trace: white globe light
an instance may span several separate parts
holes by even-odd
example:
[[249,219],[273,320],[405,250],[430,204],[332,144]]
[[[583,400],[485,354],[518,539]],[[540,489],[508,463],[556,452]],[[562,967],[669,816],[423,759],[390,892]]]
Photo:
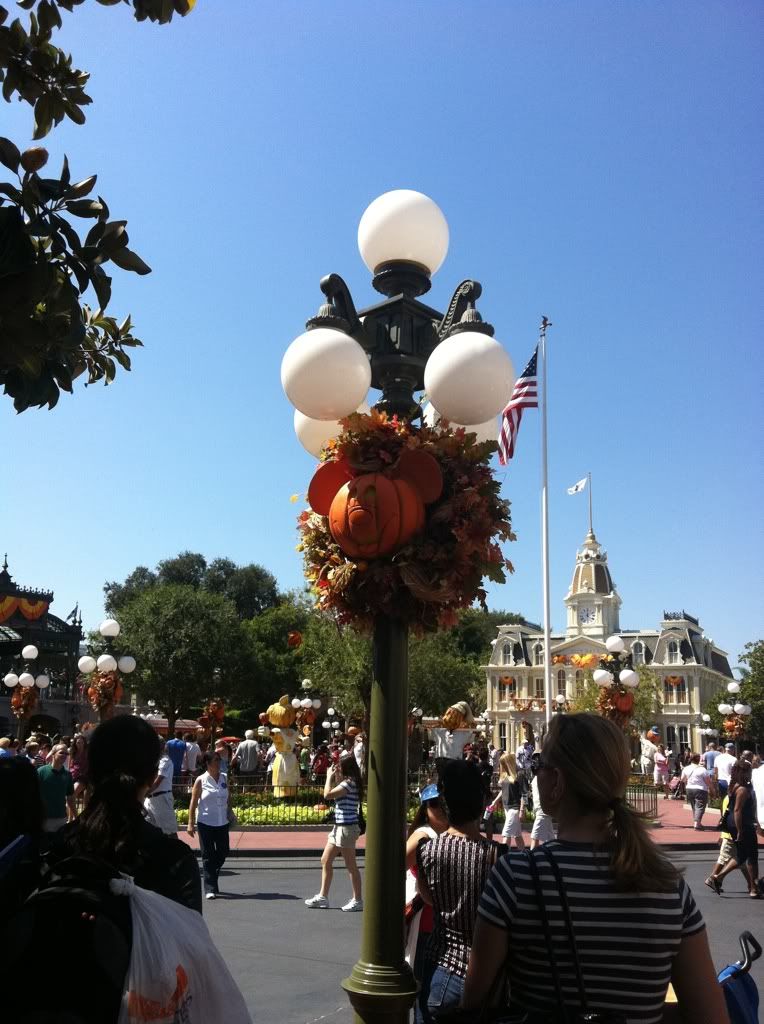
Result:
[[727,691],[731,694],[737,694],[740,690],[740,684],[734,680],[727,685]]
[[18,680],[20,685],[25,688],[28,688],[34,685],[34,678],[32,674],[27,672],[23,672],[25,673],[20,674]]
[[281,381],[283,389],[294,406],[306,416],[314,420],[335,421],[353,412],[365,398],[371,383],[371,367],[369,359],[361,346],[347,334],[333,328],[322,327],[307,331],[292,342],[284,354],[281,366]]
[[136,667],[136,662],[135,658],[129,655],[124,655],[118,659],[118,667],[120,671],[125,674],[128,674],[134,671]]
[[300,702],[302,709],[308,709],[312,707],[312,702],[310,698],[305,698]]
[[328,720],[324,720],[322,723],[322,728],[326,729],[330,729],[331,727],[331,722]]
[[304,678],[300,686],[304,689],[310,689],[312,685],[312,681],[308,678]]
[[725,715],[730,714],[733,710],[731,705],[724,703],[720,703],[718,706],[718,710],[720,714]]
[[741,712],[739,712],[741,715],[746,716],[750,715],[752,713],[752,709],[750,705],[744,704]]
[[340,725],[339,721],[336,720],[331,723],[333,729],[339,729]]
[[327,713],[329,717],[333,717],[336,713],[335,709],[332,707],[327,708]]
[[605,644],[609,653],[615,654],[623,652],[625,645],[624,639],[617,635],[612,635],[606,639]]
[[741,703],[736,703],[734,706],[734,712],[737,714],[744,714],[745,705]]
[[103,637],[114,638],[120,634],[121,628],[119,623],[114,618],[109,618],[103,621],[99,627],[99,631]]
[[3,681],[6,686],[10,688],[14,687],[18,684],[19,678],[17,674],[11,672],[5,675]]
[[99,672],[105,673],[115,671],[117,667],[117,661],[111,654],[103,654],[97,658],[97,667]]
[[35,684],[38,688],[43,689],[47,688],[49,686],[50,682],[49,676],[46,674],[39,674],[35,679]]
[[440,415],[457,424],[483,424],[500,413],[509,400],[516,376],[511,358],[499,342],[485,334],[474,331],[464,331],[453,334],[437,345],[426,363],[424,377],[425,391]]
[[96,667],[96,660],[91,656],[82,656],[78,662],[78,668],[81,673],[88,674],[94,671]]
[[593,680],[597,686],[607,686],[611,684],[613,680],[613,677],[610,672],[602,669],[598,669],[593,672]]
[[299,709],[301,707],[301,703],[300,699],[295,697],[296,698],[293,698],[291,702],[291,706],[295,709]]
[[624,669],[619,674],[619,680],[625,687],[633,688],[637,686],[639,682],[639,677],[637,672],[631,669]]
[[22,657],[26,660],[35,660],[38,656],[39,652],[37,646],[31,644],[25,645],[22,650]]
[[[483,423],[468,425],[449,422],[451,430],[462,428],[468,433],[475,433],[477,442],[481,443],[489,441],[496,442],[499,434],[498,422],[496,417],[492,417]],[[432,404],[428,402],[423,411],[423,418],[426,425],[432,428],[440,424],[441,416]],[[496,643],[496,640],[491,640],[492,645]]]
[[[310,418],[296,409],[294,415],[294,428],[298,439],[304,448],[318,459],[324,446],[332,439],[337,437],[343,431],[340,423],[336,420],[330,421]],[[370,413],[370,405],[364,400],[355,411],[366,414]]]
[[711,719],[709,715],[704,713],[702,716],[702,721],[706,723],[709,723]]
[[311,701],[313,709],[317,710],[321,707],[321,703],[320,699],[316,698],[315,698]]
[[449,231],[445,216],[434,201],[420,192],[405,189],[386,192],[371,203],[362,215],[358,229],[358,247],[365,264],[374,273],[382,264],[399,261],[412,262],[423,266],[433,275],[442,264],[448,251]]
[[556,702],[560,705],[564,704],[566,699],[564,695],[562,694],[558,694],[555,698]]

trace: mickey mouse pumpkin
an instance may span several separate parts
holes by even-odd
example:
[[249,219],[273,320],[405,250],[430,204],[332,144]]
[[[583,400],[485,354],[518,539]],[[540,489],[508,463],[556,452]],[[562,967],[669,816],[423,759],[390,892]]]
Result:
[[355,474],[346,459],[324,462],[315,473],[308,490],[308,500],[315,513],[327,516],[332,537],[346,555],[352,558],[371,559],[390,554],[397,550],[423,529],[425,521],[425,505],[436,501],[442,492],[443,482],[440,466],[433,456],[421,451],[405,449],[396,463],[385,472]]

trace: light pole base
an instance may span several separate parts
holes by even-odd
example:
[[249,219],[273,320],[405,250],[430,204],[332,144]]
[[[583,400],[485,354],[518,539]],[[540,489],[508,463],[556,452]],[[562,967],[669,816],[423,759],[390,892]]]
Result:
[[350,976],[341,983],[347,993],[356,1015],[356,1021],[362,1024],[408,1024],[411,1010],[417,993],[417,984],[409,967],[404,963],[400,969],[378,964],[372,964],[359,960],[354,966]]

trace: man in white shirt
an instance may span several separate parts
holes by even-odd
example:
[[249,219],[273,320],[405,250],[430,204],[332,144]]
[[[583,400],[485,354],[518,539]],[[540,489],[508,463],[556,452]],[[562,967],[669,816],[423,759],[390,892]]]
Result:
[[731,768],[735,764],[737,759],[734,754],[735,747],[733,743],[729,742],[725,745],[725,752],[719,753],[714,763],[714,774],[717,780],[720,796],[722,800],[727,794],[730,778]]
[[187,733],[184,737],[186,744],[186,752],[183,764],[183,771],[187,772],[195,778],[198,760],[201,756],[201,749],[198,743],[196,742],[192,733]]
[[164,740],[161,740],[160,758],[156,776],[148,794],[145,799],[144,806],[150,822],[167,834],[177,834],[177,825],[174,809],[172,785],[174,768],[172,760],[167,754]]

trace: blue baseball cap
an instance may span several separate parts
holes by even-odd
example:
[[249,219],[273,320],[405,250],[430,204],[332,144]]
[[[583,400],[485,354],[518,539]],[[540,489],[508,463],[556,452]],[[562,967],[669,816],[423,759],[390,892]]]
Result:
[[428,785],[422,790],[420,792],[420,800],[422,803],[439,798],[440,795],[438,785],[433,783]]

